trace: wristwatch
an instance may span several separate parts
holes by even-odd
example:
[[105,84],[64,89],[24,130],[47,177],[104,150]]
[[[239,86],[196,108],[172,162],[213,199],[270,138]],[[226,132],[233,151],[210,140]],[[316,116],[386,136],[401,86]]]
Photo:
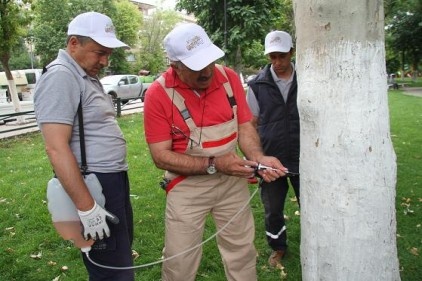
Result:
[[212,156],[210,157],[209,158],[209,162],[206,172],[207,170],[207,173],[211,175],[216,173],[217,171],[216,167],[215,166],[215,158],[216,157]]

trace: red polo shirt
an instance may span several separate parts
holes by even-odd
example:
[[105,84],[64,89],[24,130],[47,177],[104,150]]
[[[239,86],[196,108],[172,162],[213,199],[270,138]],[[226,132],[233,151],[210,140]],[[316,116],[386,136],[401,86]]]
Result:
[[[185,104],[193,120],[197,127],[210,126],[225,122],[233,118],[233,111],[229,103],[226,92],[223,85],[227,80],[216,67],[214,70],[214,75],[209,88],[204,93],[199,96],[177,77],[172,68],[169,68],[163,75],[166,87],[173,88],[182,95],[185,100]],[[144,110],[144,122],[145,134],[147,143],[154,143],[173,139],[173,151],[184,152],[188,143],[188,139],[180,134],[171,134],[171,128],[172,124],[182,130],[186,136],[190,135],[189,129],[176,106],[173,105],[171,100],[161,85],[156,80],[149,88],[145,97]],[[231,85],[238,109],[237,113],[238,117],[238,123],[241,124],[251,120],[252,115],[246,101],[245,93],[238,76],[233,70],[225,67],[226,74]]]

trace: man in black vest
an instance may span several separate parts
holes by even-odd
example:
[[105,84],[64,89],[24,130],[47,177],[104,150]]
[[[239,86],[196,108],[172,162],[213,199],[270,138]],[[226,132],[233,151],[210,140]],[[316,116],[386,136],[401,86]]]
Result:
[[253,123],[258,131],[265,154],[276,156],[290,172],[290,177],[282,177],[272,182],[261,182],[261,197],[265,210],[265,222],[267,241],[273,251],[269,259],[269,264],[274,267],[278,264],[283,257],[287,249],[287,236],[283,209],[289,186],[289,180],[299,203],[299,168],[300,132],[299,115],[297,105],[297,85],[295,67],[291,60],[294,50],[291,37],[288,33],[281,31],[272,31],[265,37],[265,50],[264,54],[268,56],[270,62],[249,84],[247,99],[249,105],[254,116]]

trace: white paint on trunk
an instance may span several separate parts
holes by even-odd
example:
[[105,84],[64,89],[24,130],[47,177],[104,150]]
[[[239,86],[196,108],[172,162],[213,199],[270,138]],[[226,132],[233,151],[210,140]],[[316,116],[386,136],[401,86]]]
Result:
[[[14,80],[12,79],[13,80],[8,80],[9,88],[10,92],[10,96],[12,101],[15,112],[18,113],[22,111],[18,96],[16,84]],[[24,116],[18,116],[16,117],[17,123],[21,124],[25,122],[25,120]]]
[[382,2],[361,0],[352,1],[306,0],[295,0],[294,4],[297,38],[298,103],[301,122],[301,259],[303,280],[346,281],[371,281],[375,280],[392,281],[400,280],[397,257],[395,203],[396,167],[395,156],[390,135],[383,29],[382,12]]
[[[399,280],[398,273],[396,245],[395,193],[396,175],[395,157],[390,138],[385,76],[379,64],[370,62],[384,59],[383,47],[382,43],[363,46],[359,43],[343,42],[317,50],[310,49],[300,56],[300,60],[307,63],[298,67],[300,91],[299,102],[301,121],[301,202],[302,238],[301,251],[303,270],[303,280]],[[371,279],[375,276],[380,279]]]

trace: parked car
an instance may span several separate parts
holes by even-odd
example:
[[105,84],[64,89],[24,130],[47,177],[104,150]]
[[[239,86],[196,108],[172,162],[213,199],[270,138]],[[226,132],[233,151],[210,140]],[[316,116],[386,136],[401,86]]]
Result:
[[143,91],[143,86],[137,75],[111,75],[103,77],[100,81],[103,86],[106,93],[110,95],[115,99],[120,98],[123,103],[127,102],[131,99],[139,99]]
[[156,78],[152,75],[140,75],[139,78],[141,80],[143,87],[142,93],[140,97],[142,101],[144,101],[145,95],[146,92],[149,87],[155,79]]

